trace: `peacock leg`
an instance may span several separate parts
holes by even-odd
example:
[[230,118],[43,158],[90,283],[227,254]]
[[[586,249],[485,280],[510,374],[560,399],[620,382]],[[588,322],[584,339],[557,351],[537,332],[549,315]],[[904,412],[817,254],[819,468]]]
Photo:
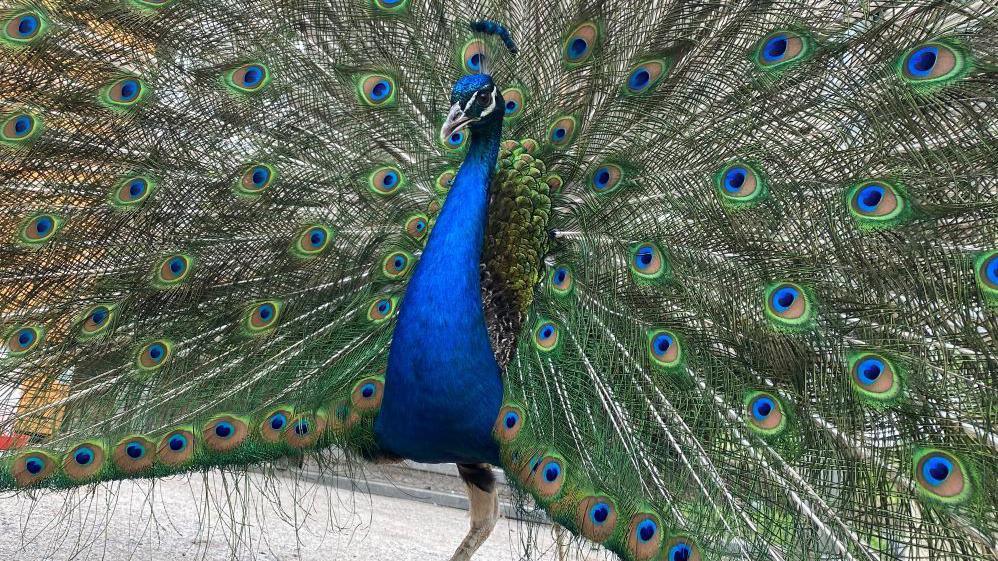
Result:
[[458,464],[458,470],[462,479],[466,484],[470,504],[471,526],[466,536],[451,558],[451,561],[469,561],[474,553],[489,537],[498,519],[498,496],[495,481],[491,466],[484,464]]

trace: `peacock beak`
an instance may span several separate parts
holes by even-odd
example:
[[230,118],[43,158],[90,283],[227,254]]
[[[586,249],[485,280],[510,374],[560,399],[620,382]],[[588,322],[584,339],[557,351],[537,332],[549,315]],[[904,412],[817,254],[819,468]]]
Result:
[[441,128],[440,135],[441,142],[446,144],[449,137],[456,132],[464,127],[474,119],[465,116],[464,110],[459,103],[455,103],[450,110],[446,120]]

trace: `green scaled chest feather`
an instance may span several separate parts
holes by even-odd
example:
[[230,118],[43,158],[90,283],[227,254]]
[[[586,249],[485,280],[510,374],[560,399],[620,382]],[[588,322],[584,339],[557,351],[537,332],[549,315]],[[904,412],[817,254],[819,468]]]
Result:
[[502,366],[506,365],[514,347],[514,339],[533,300],[533,293],[543,273],[543,258],[548,249],[551,195],[561,184],[560,177],[548,171],[544,162],[534,155],[538,152],[537,142],[531,139],[503,141],[497,166],[498,170],[493,180],[485,247],[483,255],[482,291],[493,347]]

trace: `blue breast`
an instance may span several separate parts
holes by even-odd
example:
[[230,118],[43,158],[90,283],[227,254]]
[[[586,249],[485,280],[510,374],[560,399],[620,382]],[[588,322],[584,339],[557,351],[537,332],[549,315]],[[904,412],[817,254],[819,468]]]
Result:
[[498,463],[498,448],[490,432],[503,400],[503,387],[499,368],[490,344],[480,295],[479,264],[487,215],[488,187],[498,148],[499,132],[492,134],[475,134],[466,160],[459,171],[402,300],[390,352],[382,406],[375,424],[375,431],[380,447],[396,454],[422,462]]

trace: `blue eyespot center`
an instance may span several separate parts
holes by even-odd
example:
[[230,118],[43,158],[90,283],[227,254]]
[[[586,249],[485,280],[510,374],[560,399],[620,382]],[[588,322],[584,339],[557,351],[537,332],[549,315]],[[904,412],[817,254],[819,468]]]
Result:
[[397,183],[398,179],[398,174],[392,171],[385,174],[382,180],[383,186],[389,188],[393,186]]
[[504,420],[504,424],[507,429],[511,429],[515,427],[519,421],[519,416],[516,412],[510,411],[505,416]]
[[545,324],[540,331],[540,336],[542,340],[549,339],[554,333],[554,327],[550,324]]
[[187,440],[184,436],[179,434],[175,434],[169,439],[168,444],[169,448],[174,452],[178,452],[186,448],[187,444]]
[[600,502],[590,508],[590,518],[595,525],[600,525],[606,522],[610,514],[610,508],[608,504],[604,502]]
[[568,54],[570,59],[575,60],[582,58],[588,52],[588,45],[587,41],[581,38],[575,38],[568,44]]
[[938,55],[938,48],[933,46],[926,46],[918,49],[910,55],[907,66],[907,68],[910,74],[917,77],[925,77],[930,74],[936,63]]
[[129,187],[129,195],[134,198],[138,198],[145,192],[146,188],[146,181],[142,179],[135,179],[130,182]]
[[604,189],[608,184],[611,178],[611,174],[609,168],[605,167],[600,167],[597,171],[594,177],[594,183],[597,189]]
[[381,101],[388,97],[391,91],[391,84],[386,80],[383,79],[375,83],[371,90],[371,97],[373,101]]
[[94,457],[93,451],[89,448],[84,447],[77,450],[74,456],[74,461],[79,465],[89,465],[93,461]]
[[108,308],[102,306],[97,308],[91,313],[90,320],[92,323],[98,326],[102,325],[106,320],[109,314]]
[[652,264],[654,257],[654,252],[652,247],[648,246],[642,246],[637,251],[634,258],[635,264],[639,269],[646,269]]
[[216,435],[220,438],[227,438],[231,436],[234,432],[234,426],[229,422],[225,421],[221,421],[216,424],[214,431]]
[[552,132],[552,138],[556,141],[561,141],[566,137],[567,133],[566,129],[562,127],[556,127]]
[[453,146],[459,146],[463,142],[464,136],[464,131],[456,131],[448,138],[448,143]]
[[39,27],[39,19],[34,14],[26,14],[21,17],[17,27],[18,34],[23,38],[31,36]]
[[647,519],[638,524],[636,532],[638,538],[641,543],[646,543],[650,541],[655,537],[657,530],[657,525],[653,520]]
[[247,66],[244,72],[242,81],[244,87],[253,87],[260,84],[263,79],[265,74],[263,68],[258,65]]
[[297,436],[304,436],[308,434],[310,430],[310,427],[308,421],[304,419],[301,419],[295,423],[294,430]]
[[644,89],[648,86],[651,76],[645,67],[638,67],[630,76],[628,82],[629,89],[637,91]]
[[265,303],[258,307],[258,313],[261,320],[267,321],[273,317],[276,311],[274,305],[269,303]]
[[179,275],[184,270],[186,265],[184,259],[180,257],[174,257],[170,259],[168,266],[172,274]]
[[557,480],[561,473],[561,467],[559,463],[552,461],[547,464],[544,474],[544,477],[547,482],[552,483]]
[[862,188],[858,194],[857,199],[860,210],[864,212],[871,212],[875,211],[883,199],[885,193],[884,186],[873,184]]
[[728,170],[725,174],[723,185],[726,191],[733,193],[737,193],[742,187],[747,176],[747,170],[742,167],[735,167]]
[[861,361],[858,367],[859,380],[866,385],[869,385],[875,382],[881,375],[885,369],[885,364],[880,359],[871,357]]
[[508,100],[505,105],[505,113],[508,115],[515,112],[518,107],[518,103],[513,100]]
[[25,462],[25,469],[32,475],[37,475],[44,469],[45,465],[43,460],[39,458],[35,457],[29,457]]
[[157,361],[163,357],[165,353],[165,349],[163,345],[158,343],[155,343],[149,347],[148,352],[148,356],[155,361]]
[[924,479],[931,485],[936,486],[941,485],[949,476],[953,470],[953,464],[951,460],[939,455],[928,458],[923,464],[922,471]]
[[673,343],[673,339],[667,334],[663,333],[656,336],[653,342],[653,344],[656,355],[662,356],[666,354]]
[[786,312],[794,303],[798,297],[798,290],[792,287],[783,287],[774,292],[772,298],[774,309],[779,313]]
[[36,336],[34,330],[30,328],[22,328],[18,333],[17,339],[18,343],[21,347],[26,347],[34,342]]
[[758,421],[763,421],[770,415],[775,408],[775,403],[771,398],[763,396],[755,400],[752,406],[752,411],[754,418]]
[[688,561],[692,554],[692,550],[688,544],[682,543],[678,543],[670,548],[669,555],[669,561]]
[[560,284],[564,283],[567,277],[568,273],[565,268],[560,268],[555,271],[554,279],[556,284]]
[[994,255],[996,256],[991,257],[985,265],[985,275],[990,282],[994,284],[998,284],[998,255]]
[[48,217],[39,217],[35,222],[35,228],[36,232],[40,235],[44,235],[51,231],[54,223],[52,219]]
[[481,69],[481,65],[483,57],[480,53],[476,53],[471,56],[468,62],[468,66],[473,70],[477,71]]
[[388,300],[384,299],[380,300],[377,307],[378,311],[382,313],[386,313],[390,308],[390,303]]
[[763,48],[763,58],[768,62],[773,62],[783,58],[787,50],[788,42],[786,35],[778,35],[768,39]]
[[139,83],[135,80],[126,80],[121,84],[120,91],[121,101],[131,101],[136,98],[140,90]]
[[270,419],[269,425],[272,430],[278,431],[282,429],[286,426],[287,422],[287,417],[282,413],[275,413]]
[[376,386],[372,383],[365,383],[361,388],[360,393],[365,399],[369,399],[375,395],[376,391]]
[[134,460],[140,459],[144,456],[145,452],[145,447],[141,444],[137,442],[132,442],[127,444],[125,450],[127,456]]
[[14,132],[16,136],[20,137],[29,133],[33,126],[33,118],[28,115],[21,115],[16,118],[14,124]]
[[261,187],[268,181],[270,177],[270,173],[269,169],[264,166],[257,166],[253,168],[251,179],[255,187]]

